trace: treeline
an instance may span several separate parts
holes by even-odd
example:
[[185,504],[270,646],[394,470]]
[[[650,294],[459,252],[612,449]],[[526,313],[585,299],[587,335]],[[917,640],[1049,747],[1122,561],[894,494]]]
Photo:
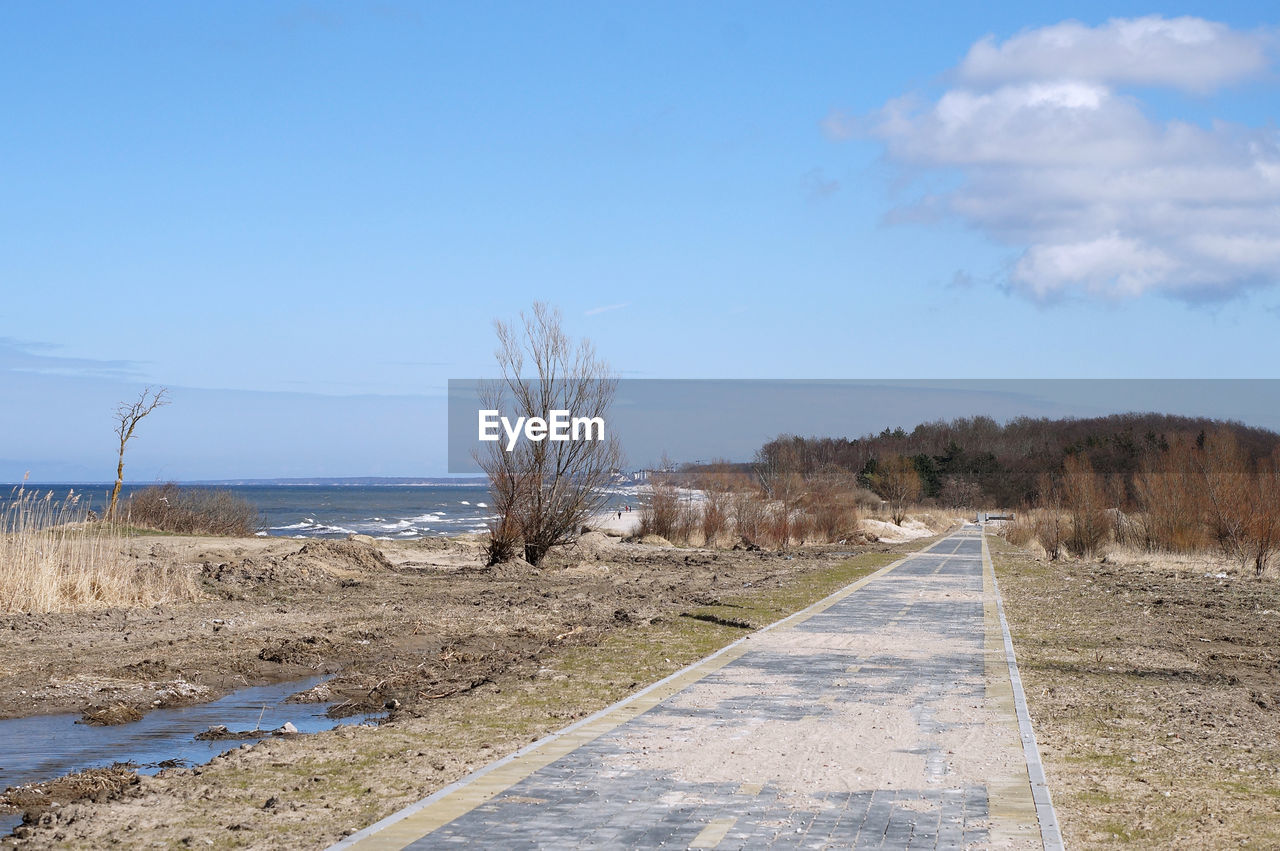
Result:
[[1203,445],[1208,434],[1228,433],[1244,458],[1251,466],[1280,448],[1280,434],[1238,423],[1169,415],[1129,413],[1093,418],[1016,418],[1003,425],[986,416],[923,423],[908,431],[900,427],[855,439],[782,436],[764,445],[757,458],[788,457],[804,480],[831,470],[852,473],[862,486],[873,487],[885,463],[898,458],[909,459],[920,479],[920,500],[948,507],[980,506],[1014,508],[1033,506],[1042,502],[1044,477],[1060,477],[1068,458],[1085,458],[1094,472],[1108,481],[1124,482],[1124,491],[1116,496],[1118,504],[1132,504],[1138,497],[1135,477],[1182,442]]

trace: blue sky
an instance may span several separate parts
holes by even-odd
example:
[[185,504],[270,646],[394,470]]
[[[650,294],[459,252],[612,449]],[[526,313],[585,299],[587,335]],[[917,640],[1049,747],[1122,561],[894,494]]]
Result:
[[[572,333],[586,336],[627,377],[1273,377],[1280,317],[1280,178],[1275,175],[1276,17],[1257,4],[994,4],[650,3],[605,10],[599,4],[251,3],[5,4],[0,10],[0,187],[0,390],[10,402],[0,434],[0,479],[110,478],[110,408],[148,383],[171,387],[175,404],[157,413],[130,454],[135,479],[292,475],[422,475],[444,472],[444,382],[493,372],[493,318],[509,318],[536,298],[558,304]],[[1036,67],[1038,33],[1069,37],[1063,80]],[[1166,28],[1181,16],[1195,17],[1192,48],[1168,48]]]

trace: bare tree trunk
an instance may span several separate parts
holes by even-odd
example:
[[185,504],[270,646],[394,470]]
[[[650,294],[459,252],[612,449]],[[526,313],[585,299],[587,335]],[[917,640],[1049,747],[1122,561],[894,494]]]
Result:
[[168,404],[167,391],[164,387],[154,391],[149,385],[142,392],[136,401],[118,406],[115,415],[117,423],[115,430],[119,443],[117,474],[106,515],[114,520],[123,481],[123,470],[126,445],[132,437],[139,422],[159,407]]

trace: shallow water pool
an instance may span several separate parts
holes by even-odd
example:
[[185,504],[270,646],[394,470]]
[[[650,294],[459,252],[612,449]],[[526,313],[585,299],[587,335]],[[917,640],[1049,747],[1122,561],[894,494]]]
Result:
[[[97,727],[76,723],[80,716],[67,714],[0,720],[0,788],[49,780],[68,773],[124,761],[135,763],[139,773],[155,773],[163,762],[176,761],[190,765],[205,763],[215,756],[256,740],[197,741],[194,736],[214,725],[226,725],[230,730],[275,729],[290,721],[302,734],[368,721],[369,715],[359,715],[337,720],[324,716],[330,704],[285,702],[289,696],[323,682],[327,677],[318,676],[268,686],[244,688],[212,702],[178,708],[154,710],[136,722],[111,727]],[[0,814],[0,836],[21,822],[21,815]]]

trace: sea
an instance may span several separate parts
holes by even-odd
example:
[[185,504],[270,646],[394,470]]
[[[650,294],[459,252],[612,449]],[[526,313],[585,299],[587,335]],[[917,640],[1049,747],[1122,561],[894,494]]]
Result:
[[[194,484],[186,486],[229,491],[257,506],[262,522],[259,535],[300,538],[343,538],[352,533],[387,539],[406,539],[483,532],[493,516],[487,484],[471,482],[456,484],[233,484]],[[98,483],[64,484],[25,484],[26,493],[52,493],[54,501],[64,499],[72,492],[80,495],[80,506],[100,511],[108,503],[111,484]],[[636,489],[622,486],[610,490],[603,510],[617,510],[626,504],[637,505]],[[4,485],[0,491],[0,507],[9,501],[16,485]],[[121,498],[149,485],[125,484]]]

